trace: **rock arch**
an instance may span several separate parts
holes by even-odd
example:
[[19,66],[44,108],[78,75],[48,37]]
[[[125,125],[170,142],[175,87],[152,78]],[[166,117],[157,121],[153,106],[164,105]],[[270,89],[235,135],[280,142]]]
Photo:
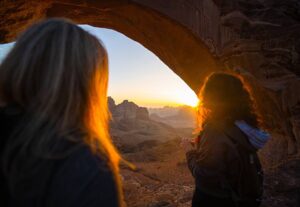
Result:
[[[121,1],[105,1],[97,3],[93,3],[94,1],[79,2],[73,3],[73,1],[54,1],[41,5],[32,3],[31,7],[32,11],[39,10],[34,13],[26,15],[33,17],[39,13],[41,15],[37,18],[33,18],[25,19],[23,25],[25,25],[37,19],[47,17],[63,17],[71,19],[77,23],[82,24],[89,24],[93,26],[113,29],[120,32],[137,41],[153,52],[196,91],[197,91],[200,85],[200,81],[209,73],[218,69],[217,63],[217,59],[213,57],[208,48],[204,43],[199,40],[185,28],[181,25],[152,9],[133,2]],[[4,36],[2,34],[2,41],[12,40],[20,29],[16,26],[17,30],[13,28],[14,24],[9,24],[12,20],[8,19],[5,24],[9,25]],[[22,5],[21,4],[17,7],[13,7],[12,11],[18,11],[18,9],[30,4]],[[16,20],[15,24],[19,25],[22,20]],[[186,70],[193,71],[193,73],[186,73]]]

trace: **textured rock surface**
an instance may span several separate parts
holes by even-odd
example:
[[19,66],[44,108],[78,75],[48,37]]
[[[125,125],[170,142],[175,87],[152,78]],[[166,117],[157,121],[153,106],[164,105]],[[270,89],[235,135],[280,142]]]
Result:
[[[194,182],[185,162],[185,154],[178,146],[180,143],[180,139],[175,139],[152,147],[148,146],[139,152],[131,153],[130,155],[124,154],[125,158],[134,163],[138,169],[134,172],[127,169],[123,169],[121,170],[123,177],[126,201],[129,207],[187,207],[191,206],[191,201],[193,193]],[[144,160],[137,160],[136,158],[140,156],[141,153]],[[148,159],[155,155],[155,159]]]
[[[112,113],[113,117],[113,121],[120,122],[121,120],[125,121],[138,120],[136,119],[143,120],[149,120],[149,114],[147,108],[143,107],[140,107],[134,103],[127,100],[124,100],[123,102],[117,105],[109,104],[110,108],[110,110]],[[114,102],[112,98],[109,98],[109,102]]]
[[[210,72],[220,70],[227,70],[242,74],[250,83],[253,87],[254,94],[258,102],[258,107],[263,113],[263,117],[273,135],[273,139],[261,153],[266,170],[280,164],[280,168],[269,172],[284,176],[279,169],[285,169],[285,166],[290,166],[290,162],[299,156],[300,149],[300,43],[298,35],[300,31],[300,4],[298,0],[175,0],[171,2],[163,0],[101,0],[97,1],[87,0],[50,0],[44,1],[26,0],[19,0],[13,1],[5,0],[0,2],[0,42],[12,41],[26,26],[38,19],[57,16],[70,18],[79,23],[91,24],[95,26],[111,28],[121,32],[139,42],[152,51],[197,92],[203,79]],[[295,203],[298,195],[297,190],[300,186],[300,182],[289,169],[291,176],[295,178],[294,186],[284,192],[290,192]]]

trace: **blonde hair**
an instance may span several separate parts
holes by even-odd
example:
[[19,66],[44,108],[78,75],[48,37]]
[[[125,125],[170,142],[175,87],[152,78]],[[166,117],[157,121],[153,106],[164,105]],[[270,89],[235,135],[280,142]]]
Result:
[[91,83],[89,103],[88,104],[88,109],[86,115],[85,123],[86,127],[89,131],[89,136],[86,137],[86,142],[91,148],[94,153],[100,152],[105,154],[109,159],[109,164],[115,175],[115,180],[118,188],[119,194],[119,199],[120,205],[123,205],[123,199],[122,187],[121,182],[119,178],[119,164],[122,159],[118,151],[112,143],[109,131],[109,121],[111,117],[110,113],[108,109],[107,93],[108,77],[108,62],[107,55],[105,54],[102,62],[99,66],[99,68],[94,77],[94,79]]
[[106,50],[98,39],[66,19],[50,19],[35,24],[22,34],[0,67],[0,96],[2,101],[8,104],[16,105],[24,111],[24,123],[18,133],[9,138],[4,155],[6,173],[9,178],[9,182],[12,189],[16,188],[18,181],[27,173],[27,169],[34,170],[34,159],[25,159],[28,152],[32,153],[37,157],[56,157],[60,153],[67,154],[67,150],[59,151],[58,146],[64,141],[59,137],[77,142],[84,142],[89,145],[93,152],[103,157],[107,157],[109,166],[114,173],[119,194],[120,205],[122,205],[123,197],[119,175],[119,164],[121,157],[110,138],[108,122],[110,117],[107,100],[108,71],[108,59]]

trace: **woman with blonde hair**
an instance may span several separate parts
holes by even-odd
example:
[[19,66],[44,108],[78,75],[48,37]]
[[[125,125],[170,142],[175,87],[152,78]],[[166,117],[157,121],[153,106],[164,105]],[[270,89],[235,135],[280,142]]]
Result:
[[34,24],[19,37],[11,51],[3,61],[0,67],[0,100],[1,104],[0,113],[0,147],[1,163],[0,174],[1,206],[43,206],[60,207],[101,206],[114,207],[121,206],[122,195],[118,171],[119,154],[111,142],[108,130],[108,124],[109,114],[107,104],[108,62],[107,52],[98,39],[71,22],[63,19],[51,19]]
[[260,205],[263,190],[262,187],[263,177],[261,165],[256,152],[258,149],[262,148],[269,138],[269,134],[261,130],[261,122],[252,97],[242,78],[232,74],[219,72],[211,74],[205,82],[200,92],[199,123],[200,133],[193,146],[188,140],[184,139],[182,145],[186,152],[188,166],[195,179],[196,186],[193,199],[192,207],[205,206],[211,207],[215,206],[230,207],[256,207]]

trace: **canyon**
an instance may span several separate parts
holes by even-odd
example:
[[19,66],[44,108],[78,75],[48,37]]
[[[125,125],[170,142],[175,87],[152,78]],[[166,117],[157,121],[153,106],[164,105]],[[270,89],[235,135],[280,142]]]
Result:
[[[174,206],[187,207],[191,205],[191,201],[194,188],[194,181],[187,167],[185,159],[185,154],[180,146],[181,137],[193,138],[196,111],[191,107],[186,106],[172,107],[166,107],[158,109],[149,109],[139,106],[133,102],[126,100],[117,105],[110,96],[108,100],[112,117],[110,125],[110,131],[114,142],[120,151],[123,157],[138,169],[133,170],[122,164],[121,171],[126,202],[127,206],[134,207],[161,207],[166,206],[170,207]],[[175,124],[175,126],[168,125],[167,123]],[[185,125],[181,128],[180,123]],[[182,122],[177,120],[183,118]]]

